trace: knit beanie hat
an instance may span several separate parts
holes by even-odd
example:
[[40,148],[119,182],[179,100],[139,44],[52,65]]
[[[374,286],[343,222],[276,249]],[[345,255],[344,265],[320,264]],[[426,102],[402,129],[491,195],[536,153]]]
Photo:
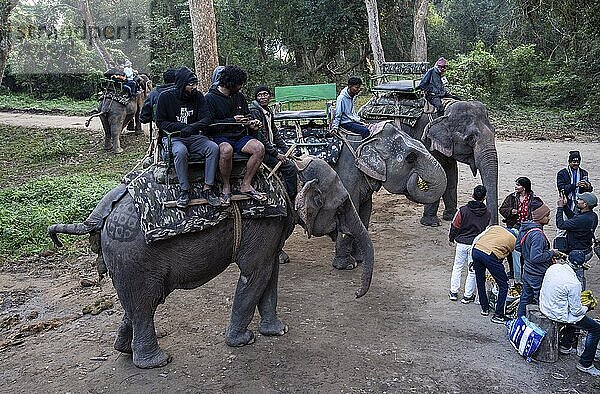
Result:
[[597,197],[593,194],[589,192],[585,192],[578,195],[577,194],[577,199],[580,199],[584,201],[588,206],[588,207],[593,208],[597,205],[598,201]]
[[536,209],[532,211],[532,220],[539,223],[539,221],[543,218],[550,212],[550,208],[547,205],[543,204],[541,206]]
[[254,91],[254,98],[255,100],[260,92],[266,92],[270,94],[268,95],[272,95],[272,94],[268,87],[264,85],[260,85],[256,87]]
[[569,253],[568,258],[568,263],[572,265],[577,267],[583,265],[585,262],[585,253],[581,250],[574,250]]
[[188,78],[186,82],[186,85],[195,84],[193,83],[198,83],[198,79],[196,75],[197,74],[191,73]]
[[572,162],[574,158],[575,159],[579,159],[580,162],[581,160],[581,156],[579,151],[570,151],[569,154],[568,162]]

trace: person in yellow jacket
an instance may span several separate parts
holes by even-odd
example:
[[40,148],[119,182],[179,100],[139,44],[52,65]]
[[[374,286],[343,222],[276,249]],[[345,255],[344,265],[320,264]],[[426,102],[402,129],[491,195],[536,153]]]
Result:
[[489,300],[486,293],[485,282],[485,271],[488,270],[496,282],[499,290],[495,311],[491,321],[495,323],[501,324],[510,319],[505,316],[505,306],[508,290],[508,277],[502,262],[504,258],[514,251],[516,239],[516,231],[499,225],[492,225],[473,240],[472,256],[480,304],[482,309],[481,313],[484,317],[489,315]]

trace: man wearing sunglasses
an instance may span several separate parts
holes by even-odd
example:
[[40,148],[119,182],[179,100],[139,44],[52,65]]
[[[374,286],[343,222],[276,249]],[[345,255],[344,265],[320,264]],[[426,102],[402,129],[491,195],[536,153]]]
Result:
[[445,79],[444,74],[447,68],[447,62],[445,58],[441,57],[435,64],[433,68],[430,69],[426,72],[417,88],[422,90],[425,94],[425,97],[428,102],[436,108],[438,117],[444,115],[444,109],[441,98],[449,96],[444,84]]

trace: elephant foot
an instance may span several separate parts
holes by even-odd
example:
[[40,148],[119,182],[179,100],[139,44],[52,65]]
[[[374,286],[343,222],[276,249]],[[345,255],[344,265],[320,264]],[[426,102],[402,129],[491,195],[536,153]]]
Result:
[[346,257],[340,257],[336,256],[333,261],[332,263],[333,267],[339,270],[351,270],[357,267],[358,263],[354,258],[350,256]]
[[127,323],[126,320],[123,320],[120,325],[117,333],[117,337],[114,344],[114,348],[118,351],[128,354],[133,354],[132,346],[133,332],[131,324]]
[[123,149],[119,147],[120,148],[113,149],[113,153],[118,154],[122,153],[124,151]]
[[137,351],[133,353],[133,363],[139,368],[145,369],[162,367],[166,365],[172,361],[172,356],[158,348],[157,351],[147,355],[139,355]]
[[420,223],[425,226],[427,226],[436,227],[441,225],[441,222],[437,216],[424,216],[420,219]]
[[278,256],[278,263],[281,264],[286,264],[290,262],[290,258],[289,257],[285,251],[281,250]]
[[241,333],[233,333],[228,331],[226,335],[226,345],[233,347],[239,347],[251,344],[255,342],[255,338],[254,333],[250,330],[246,329]]
[[452,221],[455,215],[457,210],[455,209],[453,210],[444,210],[442,217],[443,220],[448,221]]
[[262,335],[269,336],[282,336],[288,332],[288,326],[278,319],[273,322],[268,322],[261,320],[259,324],[259,331]]
[[105,144],[104,146],[104,150],[109,151],[111,151],[113,149],[113,145],[111,144]]

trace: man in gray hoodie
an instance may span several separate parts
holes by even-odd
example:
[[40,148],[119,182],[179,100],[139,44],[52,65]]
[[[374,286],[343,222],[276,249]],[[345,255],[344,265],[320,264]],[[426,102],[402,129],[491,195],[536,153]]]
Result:
[[337,130],[340,126],[354,133],[361,135],[363,139],[369,136],[370,132],[365,123],[361,122],[360,118],[354,110],[354,105],[356,98],[362,87],[362,80],[357,77],[350,77],[348,81],[348,86],[341,91],[336,100],[335,114],[333,120],[333,130]]

